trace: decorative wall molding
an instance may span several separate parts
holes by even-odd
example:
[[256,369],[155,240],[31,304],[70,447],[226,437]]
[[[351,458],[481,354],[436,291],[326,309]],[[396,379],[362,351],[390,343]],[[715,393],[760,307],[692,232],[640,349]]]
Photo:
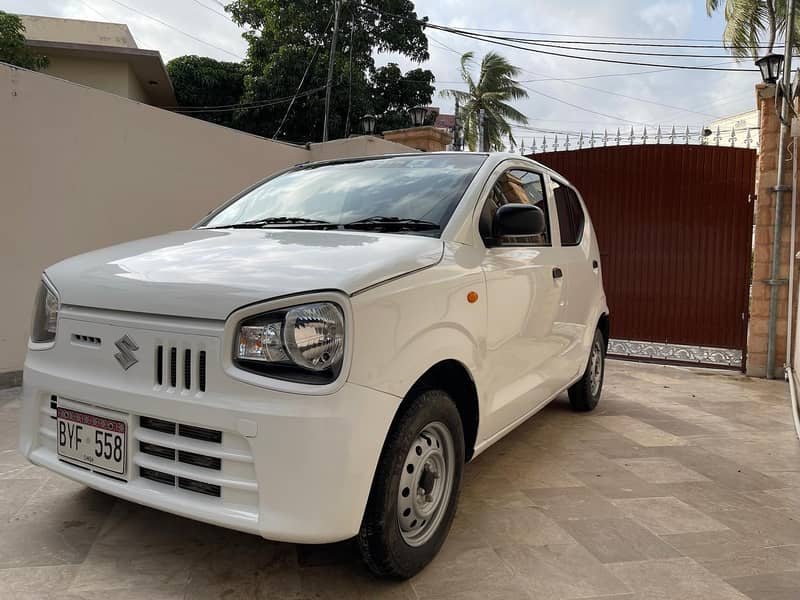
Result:
[[719,366],[742,367],[743,356],[742,350],[660,343],[610,339],[608,353],[610,355],[669,361],[675,361]]

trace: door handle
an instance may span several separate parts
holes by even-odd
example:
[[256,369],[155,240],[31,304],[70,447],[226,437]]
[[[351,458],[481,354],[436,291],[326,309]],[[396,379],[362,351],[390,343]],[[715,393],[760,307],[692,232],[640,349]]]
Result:
[[552,271],[552,275],[554,279],[560,279],[563,277],[563,273],[561,268],[559,267],[553,267]]

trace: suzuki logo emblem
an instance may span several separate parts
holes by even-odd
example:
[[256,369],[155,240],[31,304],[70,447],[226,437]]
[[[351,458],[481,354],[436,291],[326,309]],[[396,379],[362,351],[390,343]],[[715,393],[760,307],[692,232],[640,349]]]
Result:
[[127,370],[139,361],[133,353],[140,348],[138,346],[127,334],[115,342],[115,346],[120,350],[114,356],[124,370]]

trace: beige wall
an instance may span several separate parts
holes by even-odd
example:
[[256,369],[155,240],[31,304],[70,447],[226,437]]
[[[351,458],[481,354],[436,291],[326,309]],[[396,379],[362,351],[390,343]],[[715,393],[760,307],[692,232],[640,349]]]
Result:
[[[143,93],[134,73],[127,63],[122,61],[100,60],[62,56],[50,52],[49,57],[49,65],[42,71],[49,75],[91,87],[121,96],[143,101]],[[135,87],[130,83],[134,81]]]
[[0,64],[0,248],[0,375],[21,369],[25,354],[32,300],[43,269],[66,257],[116,243],[190,227],[205,214],[247,186],[276,171],[305,161],[409,151],[407,147],[377,138],[362,137],[311,145],[310,150],[234,131],[38,73],[16,69]]
[[22,368],[33,296],[42,270],[51,264],[72,255],[119,242],[188,227],[238,191],[274,171],[308,160],[310,153],[303,148],[274,142],[175,114],[92,89],[0,64],[0,130],[4,139],[0,149],[0,273],[2,284],[0,320],[0,373]]
[[416,152],[413,148],[400,144],[388,141],[378,137],[368,136],[360,136],[322,143],[310,144],[311,161],[330,160],[340,158],[410,152]]

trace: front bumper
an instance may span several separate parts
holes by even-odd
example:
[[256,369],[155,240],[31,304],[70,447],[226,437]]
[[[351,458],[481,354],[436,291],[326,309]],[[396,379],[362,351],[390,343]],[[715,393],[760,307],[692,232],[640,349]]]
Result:
[[[236,381],[221,371],[217,353],[221,331],[214,331],[215,324],[165,331],[169,324],[162,324],[157,332],[113,319],[87,321],[62,314],[55,349],[29,352],[25,364],[20,451],[34,463],[109,494],[178,515],[280,541],[303,543],[326,543],[350,538],[358,532],[382,445],[401,399],[350,383],[330,395],[310,396],[273,391]],[[127,415],[129,426],[125,481],[67,462],[57,455],[55,409],[59,401],[81,403]],[[125,373],[113,359],[113,341],[131,331],[145,357],[163,339],[174,340],[180,357],[185,348],[202,346],[208,355],[206,388],[201,392],[153,384],[151,361],[143,361]],[[73,343],[75,334],[102,340],[99,349]],[[173,459],[150,452],[153,447],[173,450]],[[182,457],[195,457],[186,463]]]

